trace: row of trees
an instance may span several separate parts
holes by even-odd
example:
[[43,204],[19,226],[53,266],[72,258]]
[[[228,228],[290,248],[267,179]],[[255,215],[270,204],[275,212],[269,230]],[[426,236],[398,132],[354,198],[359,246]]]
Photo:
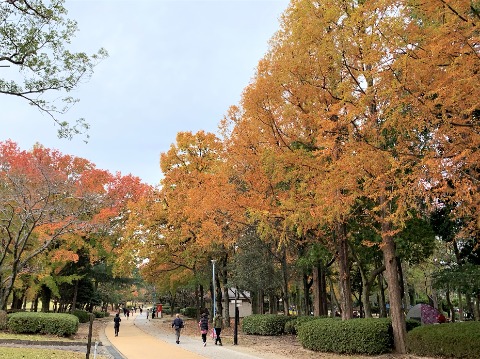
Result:
[[[388,299],[397,352],[405,352],[404,265],[424,262],[433,253],[435,240],[444,240],[455,255],[454,260],[436,256],[438,269],[453,268],[449,273],[442,271],[443,287],[448,295],[454,290],[479,298],[478,224],[479,184],[480,49],[478,32],[480,13],[479,2],[458,0],[398,1],[293,0],[281,19],[281,28],[271,41],[270,50],[259,63],[255,77],[243,93],[240,105],[232,107],[221,125],[220,137],[207,133],[179,133],[175,144],[161,156],[162,188],[132,204],[118,256],[120,270],[141,264],[143,276],[172,299],[179,288],[191,287],[202,307],[204,285],[209,283],[210,260],[215,259],[219,269],[216,274],[217,298],[228,298],[228,288],[232,286],[261,293],[280,293],[287,315],[293,277],[301,278],[306,309],[312,292],[315,315],[327,314],[327,301],[333,301],[337,292],[342,319],[353,318],[353,292],[361,293],[365,316],[371,315],[369,302],[372,288],[388,288]],[[450,279],[455,271],[458,276],[466,262],[473,263],[469,290]],[[335,274],[338,290],[333,290],[329,274]],[[361,282],[361,289],[351,287],[356,282]],[[354,271],[362,280],[355,281]]]
[[42,310],[48,311],[52,300],[56,311],[66,311],[72,309],[117,303],[129,297],[117,298],[115,294],[132,288],[135,283],[130,272],[129,279],[114,278],[113,267],[115,256],[114,251],[120,241],[124,223],[128,217],[127,204],[138,199],[149,187],[133,176],[113,175],[104,170],[97,169],[93,163],[81,158],[66,155],[37,145],[30,151],[20,150],[14,142],[8,141],[0,143],[0,241],[0,310],[5,310],[10,302],[12,310],[24,308],[27,301],[32,302],[33,310],[37,309],[38,301],[42,300]]

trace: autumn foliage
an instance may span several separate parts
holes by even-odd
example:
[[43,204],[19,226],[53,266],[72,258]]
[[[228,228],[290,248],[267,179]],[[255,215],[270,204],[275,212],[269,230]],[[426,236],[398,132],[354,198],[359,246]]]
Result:
[[[49,283],[50,290],[56,290],[53,278],[60,273],[65,264],[79,261],[79,251],[89,252],[92,262],[104,260],[108,253],[112,253],[122,220],[126,215],[127,202],[137,200],[147,187],[137,179],[131,176],[112,175],[107,171],[97,169],[94,164],[84,159],[68,155],[37,145],[30,151],[21,150],[13,141],[0,143],[0,199],[1,203],[0,222],[0,236],[2,243],[0,251],[0,308],[5,309],[10,295],[15,287],[30,286],[41,283]],[[69,279],[80,279],[77,275]],[[21,284],[24,279],[30,282]]]
[[[477,3],[458,0],[400,1],[328,1],[293,0],[281,19],[281,28],[272,39],[270,50],[259,63],[254,78],[244,91],[239,105],[231,108],[221,125],[221,139],[203,132],[178,134],[176,143],[161,157],[162,187],[147,207],[143,203],[137,210],[149,209],[149,224],[143,216],[130,224],[149,239],[140,245],[151,248],[145,267],[153,281],[156,273],[171,279],[166,273],[185,269],[200,282],[199,269],[208,267],[208,259],[215,259],[223,263],[221,277],[228,277],[227,267],[237,243],[252,229],[271,254],[281,275],[281,297],[286,308],[292,264],[320,246],[334,258],[339,274],[340,307],[343,320],[353,316],[350,273],[354,261],[360,266],[359,254],[380,253],[368,267],[374,278],[383,271],[387,282],[396,351],[405,352],[405,326],[402,300],[400,255],[396,247],[411,221],[424,219],[447,203],[452,205],[452,215],[462,226],[462,236],[478,236],[479,190],[478,163],[480,100],[480,50],[479,41],[480,9]],[[329,260],[326,254],[317,254],[308,264],[325,272]],[[316,300],[327,297],[324,288]]]

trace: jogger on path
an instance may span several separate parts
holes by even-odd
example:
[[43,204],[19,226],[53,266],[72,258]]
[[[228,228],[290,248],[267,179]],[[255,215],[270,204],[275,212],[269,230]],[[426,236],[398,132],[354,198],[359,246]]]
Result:
[[115,336],[118,336],[119,332],[119,330],[121,319],[118,313],[117,313],[114,319],[114,326],[115,332]]

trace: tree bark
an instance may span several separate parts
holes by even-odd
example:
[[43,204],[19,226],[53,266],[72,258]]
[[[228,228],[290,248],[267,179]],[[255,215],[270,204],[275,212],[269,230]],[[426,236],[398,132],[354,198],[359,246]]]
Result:
[[[303,282],[302,280],[303,288],[303,301],[302,310],[304,314],[308,316],[310,312],[310,289],[311,285],[309,282],[309,276],[307,273],[303,273]],[[300,315],[300,309],[297,314]]]
[[350,270],[348,252],[348,248],[346,230],[346,223],[337,223],[335,232],[336,236],[337,260],[338,258],[339,276],[340,301],[342,320],[353,319],[353,307],[350,278]]
[[264,306],[264,292],[263,290],[259,290],[257,295],[258,301],[258,313],[260,314],[264,314],[265,311]]
[[51,293],[51,289],[44,285],[42,285],[41,290],[42,310],[42,312],[49,312],[50,307]]
[[395,351],[400,354],[406,354],[406,329],[405,318],[402,307],[402,295],[401,286],[399,280],[399,269],[397,263],[395,244],[393,237],[389,234],[391,230],[391,226],[387,223],[382,223],[382,230],[383,238],[382,249],[386,271],[386,277],[388,285],[390,312],[392,323]]
[[286,250],[285,246],[282,250],[282,258],[281,262],[282,272],[282,276],[283,282],[282,280],[283,294],[283,305],[284,313],[287,317],[289,314],[289,299],[288,274],[288,270],[287,257]]
[[324,316],[328,315],[327,285],[326,284],[326,270],[321,261],[314,266],[312,270],[313,282],[312,288],[313,294],[313,308],[314,316]]
[[78,280],[75,280],[74,290],[72,302],[72,311],[75,310],[76,306],[77,297],[78,293]]

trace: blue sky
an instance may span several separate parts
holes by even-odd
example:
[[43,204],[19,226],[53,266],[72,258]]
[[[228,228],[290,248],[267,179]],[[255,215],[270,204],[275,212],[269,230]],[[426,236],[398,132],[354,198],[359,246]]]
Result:
[[160,153],[167,151],[179,131],[204,131],[216,132],[218,124],[230,106],[238,103],[242,92],[254,75],[256,66],[268,49],[268,41],[279,28],[279,17],[289,4],[287,0],[66,0],[65,5],[69,12],[69,17],[77,21],[80,30],[72,43],[72,49],[92,53],[102,47],[107,49],[109,57],[98,65],[92,78],[72,94],[81,100],[61,120],[84,118],[91,125],[89,142],[85,144],[80,136],[70,141],[57,139],[53,121],[23,101],[9,96],[0,96],[0,124],[2,128],[0,141],[11,139],[19,144],[22,149],[29,149],[37,142],[47,147],[90,160],[99,168],[124,174],[130,173],[153,185],[158,184],[162,175],[159,166]]

